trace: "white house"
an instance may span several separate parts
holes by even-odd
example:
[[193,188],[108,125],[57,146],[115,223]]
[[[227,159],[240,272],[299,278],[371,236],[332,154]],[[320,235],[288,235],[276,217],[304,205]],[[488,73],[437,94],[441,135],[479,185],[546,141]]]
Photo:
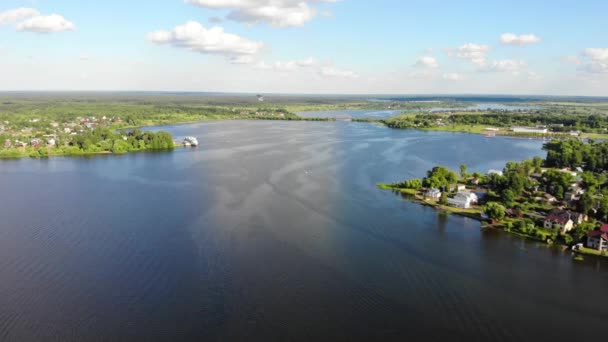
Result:
[[603,225],[599,231],[592,231],[588,233],[587,238],[587,247],[590,248],[595,249],[599,251],[608,251],[608,225]]
[[581,188],[578,184],[572,184],[574,185],[570,186],[565,194],[565,199],[569,201],[575,201],[579,200],[581,196],[585,193],[585,190]]
[[468,192],[461,191],[456,194],[453,198],[448,198],[448,203],[450,206],[467,209],[471,208],[472,205],[478,203],[478,198],[476,194]]
[[463,184],[453,184],[448,187],[449,191],[453,192],[457,192],[464,191],[466,190],[466,186]]
[[574,222],[571,218],[571,212],[566,212],[558,211],[552,213],[544,219],[544,229],[558,231],[562,234],[568,232],[574,228]]
[[487,172],[488,175],[492,175],[495,174],[501,176],[503,176],[503,172],[499,170],[496,170],[492,169]]
[[549,130],[545,127],[538,126],[536,127],[512,127],[512,131],[518,133],[528,133],[547,134]]
[[442,194],[440,190],[436,188],[430,188],[432,189],[428,189],[425,193],[424,196],[435,200],[439,200],[440,199]]

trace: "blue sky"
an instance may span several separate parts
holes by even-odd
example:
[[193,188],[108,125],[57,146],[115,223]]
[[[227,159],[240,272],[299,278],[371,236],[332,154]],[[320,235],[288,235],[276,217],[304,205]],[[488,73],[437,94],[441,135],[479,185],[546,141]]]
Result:
[[605,1],[534,1],[487,2],[475,1],[249,0],[105,0],[2,0],[0,8],[0,90],[145,90],[313,93],[482,93],[593,95],[608,95],[608,29],[603,24],[608,7]]

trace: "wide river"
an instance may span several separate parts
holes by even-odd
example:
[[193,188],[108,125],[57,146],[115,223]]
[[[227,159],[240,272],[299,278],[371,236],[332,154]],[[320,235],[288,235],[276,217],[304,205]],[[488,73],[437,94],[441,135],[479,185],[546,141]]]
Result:
[[455,133],[395,130],[364,123],[322,122],[231,121],[164,127],[178,137],[196,135],[202,146],[170,152],[76,158],[26,159],[0,162],[0,341],[210,341],[259,340],[263,341],[412,340],[552,341],[593,340],[606,336],[608,263],[594,259],[574,263],[570,254],[495,231],[483,232],[475,220],[442,214],[375,187],[376,183],[423,176],[426,170],[439,163],[455,169],[465,162],[473,172],[502,167],[506,161],[542,155],[541,142]]

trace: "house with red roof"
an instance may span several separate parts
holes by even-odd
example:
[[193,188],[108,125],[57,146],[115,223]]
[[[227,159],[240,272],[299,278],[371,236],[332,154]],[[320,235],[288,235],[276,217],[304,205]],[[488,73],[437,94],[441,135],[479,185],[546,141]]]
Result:
[[555,211],[545,218],[544,223],[544,229],[558,231],[562,234],[568,232],[574,228],[574,222],[571,217],[571,213],[566,211]]
[[587,247],[590,248],[595,249],[599,251],[608,251],[608,224],[604,224],[599,230],[592,231],[588,233],[587,238]]

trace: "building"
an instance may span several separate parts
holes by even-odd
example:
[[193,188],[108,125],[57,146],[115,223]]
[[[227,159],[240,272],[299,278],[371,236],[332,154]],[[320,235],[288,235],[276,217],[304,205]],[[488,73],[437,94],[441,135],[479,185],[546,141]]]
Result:
[[608,224],[604,224],[599,230],[589,232],[587,236],[587,247],[590,248],[595,249],[599,251],[608,251]]
[[571,215],[571,219],[573,220],[574,224],[580,224],[589,220],[589,219],[588,215],[582,213],[572,212]]
[[574,185],[570,186],[565,194],[565,200],[570,201],[576,201],[580,200],[580,198],[585,192],[585,190],[581,188],[578,184],[572,184]]
[[478,203],[478,198],[476,194],[468,192],[461,191],[456,194],[453,198],[448,198],[448,205],[455,207],[467,209],[471,208],[471,206]]
[[536,126],[538,127],[512,127],[511,130],[516,133],[528,133],[543,134],[547,134],[549,130],[545,127],[541,126]]
[[488,175],[492,175],[494,174],[499,176],[503,176],[503,171],[491,169],[487,173]]
[[441,198],[442,194],[442,193],[439,189],[435,188],[430,188],[432,189],[428,189],[424,194],[425,197],[430,198],[435,200],[439,200]]
[[545,218],[544,223],[544,228],[548,230],[558,231],[562,234],[568,232],[574,228],[574,222],[572,219],[572,213],[565,211],[555,211]]
[[466,190],[466,186],[462,184],[453,184],[449,186],[448,189],[451,192],[457,192],[464,191]]
[[556,197],[550,194],[545,194],[544,196],[544,200],[549,203],[554,203],[558,201]]

